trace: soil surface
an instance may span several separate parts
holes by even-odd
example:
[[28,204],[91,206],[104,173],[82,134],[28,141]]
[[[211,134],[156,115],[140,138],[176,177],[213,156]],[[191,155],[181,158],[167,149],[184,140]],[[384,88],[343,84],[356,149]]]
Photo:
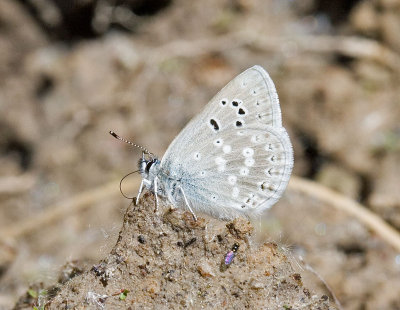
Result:
[[[291,267],[290,261],[276,244],[268,243],[257,245],[252,240],[253,227],[247,220],[240,218],[226,224],[213,218],[199,218],[195,222],[190,212],[170,208],[162,212],[155,213],[153,196],[147,195],[144,202],[136,206],[131,205],[125,213],[123,226],[115,246],[106,258],[81,275],[69,273],[73,278],[64,285],[60,285],[50,289],[54,296],[46,304],[46,309],[103,309],[228,309],[336,309],[329,306],[329,297],[325,295],[317,296],[303,285],[301,275]],[[31,309],[32,297],[27,294],[17,305],[16,309]]]
[[[293,174],[313,180],[361,203],[398,231],[400,227],[400,89],[400,0],[325,1],[253,0],[208,0],[200,1],[170,0],[74,1],[70,6],[56,0],[24,1],[1,0],[0,8],[0,309],[11,309],[24,298],[28,300],[24,307],[40,306],[57,293],[64,294],[78,278],[97,280],[93,293],[110,296],[122,289],[134,291],[128,284],[103,287],[92,268],[103,264],[130,267],[116,261],[115,251],[133,251],[125,241],[117,240],[125,216],[129,202],[119,194],[119,180],[135,169],[141,152],[116,141],[107,132],[111,130],[147,148],[161,158],[169,144],[190,119],[232,78],[247,68],[258,63],[268,71],[275,84],[280,98],[283,122],[289,133],[294,147],[295,162]],[[254,236],[260,248],[240,242],[238,255],[225,273],[214,272],[216,281],[221,275],[233,281],[235,268],[249,268],[248,254],[266,251],[291,260],[285,267],[287,283],[309,290],[319,303],[322,296],[328,296],[327,306],[335,294],[345,309],[400,309],[400,253],[375,234],[358,219],[313,198],[292,191],[289,187],[280,201],[267,213],[254,223]],[[217,264],[237,240],[230,235],[207,255],[196,247],[178,250],[176,256],[190,250],[189,260],[205,259],[208,264]],[[180,284],[157,273],[156,289],[164,290],[169,285],[176,287]],[[105,298],[104,304],[132,302],[133,294],[127,293],[125,302],[118,295]],[[198,278],[200,289],[205,278],[194,268],[185,275]],[[191,232],[200,238],[205,231],[198,228],[185,232],[185,239]],[[300,274],[302,285],[289,281],[290,274]],[[123,186],[128,196],[135,196],[138,189]],[[263,289],[255,293],[261,301],[268,293]],[[184,295],[183,300],[182,307],[189,307],[189,295]],[[166,263],[165,257],[157,257],[151,252],[154,261]],[[214,297],[195,295],[206,303]],[[165,218],[151,218],[166,227]],[[226,222],[215,223],[215,228],[225,229]],[[237,301],[229,294],[228,306]],[[177,232],[171,231],[169,237],[178,238]],[[269,242],[268,249],[259,245]],[[58,291],[64,282],[66,287]]]

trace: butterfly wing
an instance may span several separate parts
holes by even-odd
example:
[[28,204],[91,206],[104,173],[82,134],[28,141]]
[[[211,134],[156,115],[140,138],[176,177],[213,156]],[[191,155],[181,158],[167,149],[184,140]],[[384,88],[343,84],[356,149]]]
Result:
[[[289,137],[282,125],[279,102],[274,84],[265,70],[259,66],[255,66],[243,72],[225,86],[205,107],[203,111],[190,121],[170,145],[161,161],[161,177],[178,180],[194,210],[203,211],[221,218],[231,218],[240,212],[247,214],[260,212],[272,206],[281,196],[287,185],[293,165],[293,152]],[[178,196],[168,198],[181,205],[183,200]]]

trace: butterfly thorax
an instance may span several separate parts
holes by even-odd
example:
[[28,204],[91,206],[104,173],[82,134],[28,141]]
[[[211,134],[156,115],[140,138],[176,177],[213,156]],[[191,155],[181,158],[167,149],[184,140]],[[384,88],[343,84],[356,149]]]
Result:
[[[138,167],[143,180],[143,184],[146,188],[154,193],[155,191],[155,185],[157,188],[157,194],[160,196],[166,197],[171,203],[175,205],[180,203],[182,199],[181,194],[178,189],[181,183],[180,180],[173,177],[166,171],[161,166],[161,161],[156,158],[147,159],[145,158],[141,158],[138,163]],[[154,181],[157,179],[157,182]]]
[[147,159],[143,157],[139,160],[138,165],[138,167],[144,183],[143,183],[146,187],[147,188],[152,191],[154,190],[154,180],[157,175],[160,168],[160,162],[161,161],[156,158]]

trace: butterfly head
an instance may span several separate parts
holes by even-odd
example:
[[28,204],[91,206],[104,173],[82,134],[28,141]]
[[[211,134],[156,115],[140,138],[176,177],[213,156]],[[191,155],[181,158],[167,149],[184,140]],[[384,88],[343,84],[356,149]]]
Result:
[[160,160],[154,157],[152,157],[146,158],[144,152],[138,162],[138,167],[140,172],[144,179],[145,179],[149,180],[153,174],[157,171],[160,164]]

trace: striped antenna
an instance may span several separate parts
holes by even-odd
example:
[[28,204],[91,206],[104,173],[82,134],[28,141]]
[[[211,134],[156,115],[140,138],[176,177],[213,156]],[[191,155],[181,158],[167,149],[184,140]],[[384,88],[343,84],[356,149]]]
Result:
[[155,155],[147,150],[146,148],[139,145],[133,143],[121,137],[114,132],[113,131],[109,131],[110,134],[117,139],[140,149],[145,153],[149,155],[151,158],[155,157]]

